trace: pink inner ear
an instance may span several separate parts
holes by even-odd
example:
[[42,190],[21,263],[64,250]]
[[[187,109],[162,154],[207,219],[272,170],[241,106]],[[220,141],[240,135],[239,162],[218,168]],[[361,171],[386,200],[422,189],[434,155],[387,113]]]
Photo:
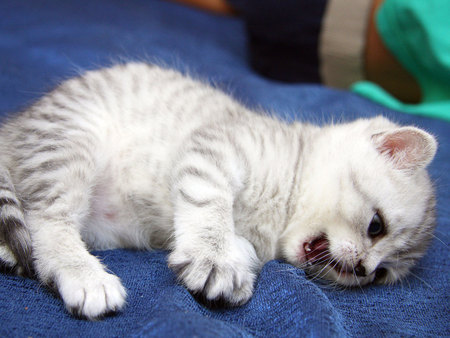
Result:
[[388,139],[387,142],[386,147],[390,148],[389,155],[393,158],[398,169],[407,169],[416,167],[416,165],[420,160],[420,154],[418,154],[418,150],[421,150],[420,145],[416,144],[416,139],[408,135],[402,135],[402,137],[393,137]]
[[415,169],[426,166],[430,162],[434,155],[435,149],[434,141],[431,136],[421,131],[414,128],[402,128],[388,133],[377,135],[376,139],[378,139],[378,149],[380,153],[390,158],[398,169]]
[[391,136],[384,139],[384,141],[379,148],[380,152],[387,155],[391,157],[395,157],[399,155],[399,152],[403,152],[407,150],[408,146],[408,140],[404,139],[405,138],[398,137],[395,135],[391,135]]

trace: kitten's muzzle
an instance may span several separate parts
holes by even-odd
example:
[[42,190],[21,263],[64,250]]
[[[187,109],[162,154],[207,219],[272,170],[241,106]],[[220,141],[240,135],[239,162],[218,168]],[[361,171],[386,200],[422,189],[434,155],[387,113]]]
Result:
[[303,244],[304,258],[308,266],[315,265],[328,265],[332,267],[339,275],[346,274],[351,274],[360,277],[367,277],[367,273],[365,268],[361,260],[354,266],[351,266],[347,264],[342,264],[334,259],[329,249],[329,241],[325,235],[321,235]]

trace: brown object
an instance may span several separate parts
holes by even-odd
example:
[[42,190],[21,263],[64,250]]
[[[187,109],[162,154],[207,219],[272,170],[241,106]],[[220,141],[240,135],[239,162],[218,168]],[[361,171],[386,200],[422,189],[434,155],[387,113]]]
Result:
[[375,17],[377,10],[384,0],[374,0],[369,19],[367,34],[367,40],[365,54],[365,65],[366,79],[376,83],[401,101],[411,103],[416,103],[420,101],[421,97],[421,90],[414,77],[402,66],[385,46],[378,33],[376,28]]
[[216,13],[231,15],[235,13],[232,7],[224,0],[174,0],[181,3],[182,3],[200,8],[206,10],[212,11]]

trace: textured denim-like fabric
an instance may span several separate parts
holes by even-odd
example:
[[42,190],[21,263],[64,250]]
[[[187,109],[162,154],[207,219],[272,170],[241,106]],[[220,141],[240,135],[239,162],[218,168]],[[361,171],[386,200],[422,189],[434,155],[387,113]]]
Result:
[[157,62],[189,72],[214,83],[248,105],[287,117],[320,123],[383,114],[405,124],[414,124],[430,131],[439,138],[440,148],[430,170],[438,191],[438,222],[436,236],[429,251],[405,281],[395,286],[371,286],[361,289],[338,290],[307,279],[302,271],[280,261],[272,261],[265,265],[256,283],[254,296],[246,305],[236,308],[209,308],[197,301],[176,279],[166,265],[167,251],[144,252],[121,250],[95,252],[113,272],[119,276],[128,290],[128,303],[123,312],[94,323],[72,318],[56,295],[36,281],[0,273],[0,336],[96,336],[224,337],[273,336],[450,336],[449,302],[450,160],[450,124],[442,121],[400,114],[372,103],[351,93],[329,89],[316,85],[287,85],[269,81],[255,74],[246,63],[244,24],[239,19],[212,15],[168,2],[152,0],[40,1],[0,1],[0,111],[3,116],[22,108],[64,79],[77,74],[80,70],[97,68],[125,60],[144,60]]

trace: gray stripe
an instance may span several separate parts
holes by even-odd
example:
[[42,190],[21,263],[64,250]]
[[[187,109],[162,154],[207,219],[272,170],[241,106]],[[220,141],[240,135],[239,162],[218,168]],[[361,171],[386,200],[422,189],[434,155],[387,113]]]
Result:
[[[88,166],[93,165],[93,160],[84,153],[75,153],[65,158],[57,158],[46,160],[32,167],[18,168],[18,170],[21,180],[22,181],[27,178],[40,175],[44,172],[56,171],[64,167],[69,167],[76,163],[82,163]],[[19,162],[26,162],[28,159],[20,159]]]
[[220,153],[212,149],[205,147],[193,147],[187,149],[187,152],[192,152],[200,154],[206,157],[208,157],[216,159],[222,159],[223,157],[224,156]]
[[[223,140],[220,134],[211,132],[211,130],[200,129],[193,133],[192,138],[193,140],[198,142],[205,141],[212,142],[217,141],[221,141]],[[202,143],[200,143],[200,145],[205,145]]]
[[23,223],[20,219],[13,217],[9,217],[5,218],[0,218],[0,230],[2,235],[15,257],[18,261],[19,265],[24,269],[24,273],[28,276],[32,276],[33,274],[31,264],[31,239],[28,232]]
[[32,201],[38,200],[45,199],[49,193],[49,192],[53,190],[55,182],[51,181],[52,182],[46,181],[42,181],[31,191],[27,194],[27,200]]
[[201,179],[219,188],[225,188],[225,187],[221,182],[217,182],[209,173],[198,168],[191,166],[187,167],[183,167],[177,174],[176,177],[180,180],[187,176],[193,176]]
[[0,208],[4,206],[4,205],[8,205],[13,206],[17,208],[20,208],[19,202],[16,200],[12,198],[6,197],[0,197]]
[[[33,153],[37,154],[38,153],[46,153],[55,152],[61,149],[61,147],[57,145],[51,144],[53,145],[45,145],[40,147],[36,149],[33,149]],[[37,146],[29,144],[30,148],[34,146],[35,147]]]
[[[61,114],[53,113],[48,113],[39,111],[36,115],[31,117],[32,120],[42,120],[57,124],[66,123],[73,120],[73,119],[66,117],[59,115]],[[62,105],[57,101],[53,101],[50,103],[51,107],[56,108],[60,110],[71,110],[66,105]]]
[[67,139],[67,137],[63,135],[68,131],[66,129],[60,128],[52,128],[51,132],[37,129],[35,128],[22,128],[21,130],[21,134],[16,136],[20,139],[27,140],[28,140],[33,136],[34,136],[40,140],[47,139],[54,141],[62,141]]
[[184,201],[188,203],[197,207],[202,208],[211,205],[216,200],[212,199],[202,200],[198,200],[188,194],[182,190],[179,191],[179,192]]

